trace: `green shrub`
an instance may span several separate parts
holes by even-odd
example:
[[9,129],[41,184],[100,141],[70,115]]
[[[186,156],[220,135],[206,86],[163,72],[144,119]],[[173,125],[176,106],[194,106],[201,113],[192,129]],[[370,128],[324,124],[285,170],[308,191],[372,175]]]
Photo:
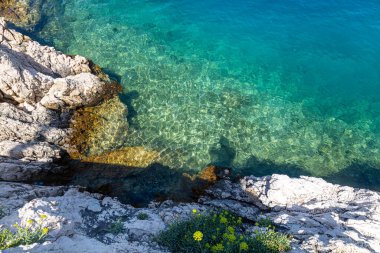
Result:
[[47,235],[50,230],[46,227],[42,227],[42,220],[46,218],[46,215],[41,215],[36,228],[32,228],[32,224],[36,221],[32,220],[28,220],[26,226],[22,227],[17,224],[18,223],[14,224],[15,232],[7,228],[0,228],[0,250],[3,250],[21,245],[27,245],[42,241]]
[[138,219],[141,220],[145,220],[149,219],[149,215],[143,212],[140,212],[137,216]]
[[276,232],[274,228],[270,227],[264,230],[258,230],[253,233],[246,232],[242,224],[242,219],[226,211],[206,214],[198,214],[195,209],[193,216],[189,219],[184,221],[180,221],[173,224],[166,230],[160,233],[156,239],[159,244],[166,247],[173,253],[217,253],[221,252],[230,253],[244,252],[267,253],[273,253],[284,252],[290,249],[290,239],[287,235]]
[[122,219],[118,219],[117,221],[110,223],[106,230],[107,232],[112,234],[115,235],[122,233],[123,233],[125,229],[124,230],[124,225]]
[[270,218],[262,218],[258,220],[257,220],[255,224],[256,226],[261,227],[265,227],[265,228],[274,226],[274,225]]
[[258,252],[262,253],[267,252],[284,252],[290,250],[290,237],[287,235],[280,233],[276,232],[274,228],[269,227],[265,230],[256,230],[254,236],[252,241],[251,239],[251,246],[255,249],[254,252]]

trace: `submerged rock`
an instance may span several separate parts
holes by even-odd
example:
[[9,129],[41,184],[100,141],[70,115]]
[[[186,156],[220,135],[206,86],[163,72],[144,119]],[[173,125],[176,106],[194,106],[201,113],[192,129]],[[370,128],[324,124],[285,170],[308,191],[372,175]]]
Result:
[[[105,161],[106,160],[111,161],[115,158],[117,158],[117,154],[121,155],[122,159],[117,159],[110,163],[119,164],[136,164],[136,161],[132,161],[130,155],[127,153],[131,154],[130,149],[126,149],[124,155],[122,150],[117,150],[113,152],[107,152],[110,150],[120,149],[121,147],[125,146],[128,129],[128,120],[127,122],[128,109],[120,100],[118,96],[116,96],[96,106],[81,108],[74,113],[71,123],[72,132],[69,152],[71,157],[76,159],[81,158],[90,161],[96,159]],[[139,163],[138,167],[143,166],[143,163]]]
[[41,8],[43,4],[43,0],[2,0],[0,3],[0,16],[4,17],[8,20],[16,24],[24,27],[28,29],[32,29],[34,27],[40,22],[41,18]]
[[141,168],[145,168],[157,161],[159,157],[159,152],[153,150],[149,150],[143,147],[124,147],[124,148],[112,151],[101,153],[103,154],[84,157],[82,160],[84,162],[89,162],[105,164],[125,165],[126,166]]

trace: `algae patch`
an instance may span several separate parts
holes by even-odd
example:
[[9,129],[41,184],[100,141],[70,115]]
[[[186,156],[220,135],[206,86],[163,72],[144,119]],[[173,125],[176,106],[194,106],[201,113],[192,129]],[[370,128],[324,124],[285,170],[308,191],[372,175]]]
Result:
[[158,159],[160,155],[157,151],[147,149],[141,146],[135,147],[124,147],[128,133],[128,123],[127,119],[128,111],[127,107],[121,102],[118,96],[114,97],[97,106],[84,108],[79,109],[75,112],[71,123],[72,133],[69,153],[72,159],[79,159],[84,162],[100,163],[107,164],[122,165],[134,167],[147,167]]
[[39,23],[41,19],[41,9],[43,4],[42,0],[26,0],[22,1],[18,0],[2,0],[0,3],[0,16],[2,16],[6,19],[14,23],[27,29],[31,29]]

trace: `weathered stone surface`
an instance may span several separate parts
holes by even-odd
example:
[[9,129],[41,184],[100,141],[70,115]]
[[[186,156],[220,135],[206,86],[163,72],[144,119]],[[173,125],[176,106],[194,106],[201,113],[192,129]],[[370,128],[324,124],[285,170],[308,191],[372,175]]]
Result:
[[[238,183],[232,183],[227,180],[217,184],[208,191],[209,195],[201,198],[199,202],[182,204],[166,201],[162,203],[153,203],[146,208],[136,208],[122,204],[115,199],[81,191],[77,188],[32,186],[21,184],[0,182],[0,202],[7,215],[0,220],[0,224],[10,225],[16,222],[25,225],[28,219],[38,220],[40,214],[45,214],[49,217],[43,221],[43,225],[52,228],[47,241],[42,244],[37,244],[15,248],[11,252],[72,252],[75,248],[80,252],[163,252],[164,250],[155,244],[151,238],[173,221],[187,219],[195,208],[200,212],[218,208],[230,210],[254,222],[260,217],[268,217],[282,229],[293,235],[292,253],[299,252],[380,252],[379,238],[380,224],[380,195],[375,192],[330,184],[321,179],[306,177],[292,178],[282,175],[273,175],[266,177],[245,177]],[[118,220],[122,223],[124,231],[117,235],[110,234],[110,225]],[[142,212],[148,214],[148,220],[139,220],[137,215]],[[254,227],[246,222],[247,230]],[[267,207],[263,211],[258,205]]]
[[17,159],[11,159],[4,157],[0,157],[0,180],[13,181],[28,181],[32,179],[35,180],[41,180],[45,178],[49,175],[53,175],[58,173],[62,173],[65,171],[65,167],[58,165],[54,163],[50,163],[35,161],[25,161]]
[[83,57],[79,56],[68,56],[50,47],[43,46],[20,33],[8,28],[4,19],[0,17],[0,166],[0,179],[16,181],[21,180],[35,180],[48,173],[61,171],[62,167],[53,163],[60,159],[67,148],[69,141],[71,129],[69,128],[70,110],[85,106],[92,106],[97,104],[105,97],[113,92],[107,76],[103,74],[100,78],[91,73],[93,64]]
[[[29,186],[30,185],[0,182],[0,201],[2,208],[6,210],[6,216],[0,219],[0,223],[9,226],[17,222],[21,225],[26,225],[27,220],[32,219],[51,229],[45,243],[23,246],[4,251],[8,252],[102,252],[134,252],[138,253],[153,252],[167,252],[152,241],[152,237],[167,226],[165,219],[173,223],[173,217],[180,215],[191,216],[191,210],[197,205],[178,206],[176,210],[164,205],[152,208],[134,208],[120,203],[115,199],[85,192],[81,192],[76,188]],[[119,220],[123,223],[124,232],[116,235],[110,233],[109,228],[112,223]],[[148,214],[148,219],[140,220],[136,217],[142,212]],[[41,213],[47,215],[46,219],[40,220]]]
[[50,47],[43,46],[27,37],[13,30],[6,28],[6,24],[4,20],[0,18],[0,89],[4,98],[7,98],[18,103],[26,102],[30,104],[34,104],[40,102],[46,107],[50,109],[73,108],[94,105],[102,100],[107,91],[105,83],[91,73],[90,62],[83,57],[79,56],[74,57],[65,55]]
[[70,109],[74,109],[81,106],[91,106],[95,105],[100,102],[106,92],[104,89],[104,82],[97,77],[92,74],[88,73],[83,73],[73,76],[69,76],[65,78],[57,78],[52,85],[49,90],[41,100],[41,104],[47,108],[56,110],[65,108]]
[[[295,238],[301,242],[299,248],[311,252],[380,252],[380,197],[379,193],[368,190],[352,188],[328,183],[322,179],[309,177],[293,178],[283,175],[274,175],[260,178],[251,176],[243,178],[240,183],[222,182],[216,187],[208,191],[211,197],[203,200],[206,205],[215,202],[221,207],[229,209],[238,209],[250,205],[258,207],[267,212],[262,216],[269,217],[277,224],[287,229]],[[252,214],[248,212],[238,212],[248,219],[252,219]]]
[[35,142],[23,143],[12,141],[0,141],[0,156],[7,157],[15,159],[24,160],[44,162],[51,162],[55,159],[60,158],[60,154],[61,150],[58,146],[54,146],[46,142]]

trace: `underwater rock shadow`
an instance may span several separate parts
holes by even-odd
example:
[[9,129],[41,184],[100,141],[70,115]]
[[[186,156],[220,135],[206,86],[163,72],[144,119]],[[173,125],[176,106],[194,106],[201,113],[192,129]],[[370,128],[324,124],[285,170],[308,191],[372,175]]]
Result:
[[200,195],[204,193],[207,188],[216,182],[207,178],[188,174],[184,171],[179,169],[173,169],[158,163],[154,163],[144,168],[123,165],[91,162],[84,162],[67,158],[62,162],[69,168],[65,174],[47,178],[42,182],[47,185],[76,185],[84,187],[86,191],[103,194],[109,196],[118,198],[121,202],[138,207],[146,206],[152,201],[161,201],[169,199],[178,202],[189,202],[196,201]]
[[252,156],[245,162],[243,166],[237,167],[233,166],[233,163],[236,157],[236,150],[231,144],[229,140],[225,137],[221,136],[218,143],[216,147],[209,148],[209,154],[211,158],[212,163],[211,161],[210,165],[215,165],[219,167],[223,167],[232,168],[232,172],[238,173],[240,177],[241,176],[246,176],[250,175],[259,176],[264,176],[269,175],[274,173],[279,174],[285,174],[292,177],[298,177],[302,175],[311,176],[309,172],[300,167],[290,164],[278,164],[273,162],[269,160],[261,160],[254,156]]
[[138,91],[134,90],[133,91],[125,92],[119,94],[119,97],[122,102],[123,103],[127,106],[128,110],[127,120],[130,126],[138,127],[134,121],[134,119],[137,115],[137,111],[134,108],[133,103],[132,105],[133,100],[138,98],[139,96],[139,95]]
[[257,177],[269,175],[274,174],[285,174],[291,177],[312,176],[310,172],[307,171],[301,167],[294,165],[285,163],[281,164],[275,163],[269,160],[261,160],[254,156],[251,156],[245,163],[245,165],[241,167],[236,169],[239,173],[243,176],[253,175]]
[[222,136],[221,136],[217,145],[217,147],[211,147],[209,150],[209,154],[211,158],[211,164],[218,166],[231,167],[236,157],[236,151],[231,145],[229,141],[226,137]]
[[[119,97],[122,103],[126,105],[128,109],[127,121],[131,126],[135,126],[136,125],[133,120],[136,115],[137,117],[137,112],[134,108],[133,104],[133,100],[138,98],[140,93],[136,90],[126,91],[123,87],[123,92],[119,93]],[[123,82],[123,76],[119,74],[108,68],[101,68],[104,73],[108,75],[108,76],[112,81],[116,81],[117,83],[122,84]]]
[[326,181],[337,184],[350,186],[356,188],[366,188],[371,190],[380,191],[380,168],[377,168],[368,164],[358,163],[354,163],[336,173],[330,175],[325,177],[323,177]]
[[[357,188],[363,188],[380,192],[380,169],[367,164],[359,163],[354,163],[339,171],[326,176],[319,177],[322,178],[328,182],[335,184]],[[247,160],[245,166],[234,169],[242,176],[246,176],[253,175],[257,177],[265,176],[273,174],[284,174],[290,177],[310,176],[318,177],[312,174],[304,168],[290,164],[278,164],[268,160],[260,160],[256,157],[253,156]]]
[[[307,170],[299,166],[288,163],[283,163],[279,164],[269,160],[262,160],[255,156],[252,156],[244,162],[244,166],[232,166],[236,156],[236,151],[227,138],[223,136],[221,136],[216,147],[209,148],[209,153],[212,162],[209,165],[215,165],[222,168],[231,168],[233,173],[238,178],[251,175],[258,177],[274,174],[284,174],[291,177],[310,176],[315,176]],[[364,188],[377,191],[380,191],[380,169],[365,163],[354,163],[339,171],[326,176],[320,177],[332,183],[358,188]]]
[[116,81],[117,83],[121,83],[122,81],[122,76],[120,75],[108,68],[102,68],[103,72],[108,75],[110,79]]

